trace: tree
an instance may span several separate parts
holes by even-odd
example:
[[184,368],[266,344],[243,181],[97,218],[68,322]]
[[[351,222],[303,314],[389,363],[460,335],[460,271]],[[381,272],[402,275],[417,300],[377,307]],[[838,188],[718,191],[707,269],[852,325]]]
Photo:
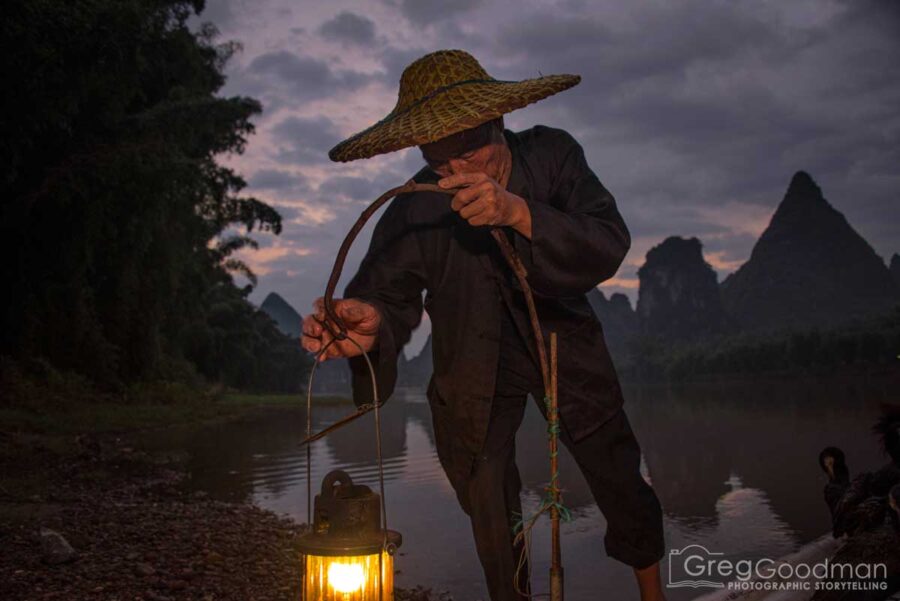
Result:
[[[239,175],[215,161],[221,154],[242,152],[253,127],[250,119],[262,110],[257,100],[243,97],[223,98],[216,95],[224,82],[223,67],[237,46],[215,43],[216,30],[208,25],[193,33],[185,23],[204,3],[179,0],[92,0],[73,3],[44,0],[9,0],[2,9],[3,79],[7,84],[0,157],[5,193],[2,199],[3,278],[7,285],[0,353],[21,358],[40,358],[59,368],[76,371],[109,388],[141,379],[169,378],[184,371],[172,368],[188,361],[206,377],[255,386],[265,370],[253,362],[277,356],[259,349],[284,346],[245,298],[249,290],[236,288],[228,270],[253,276],[231,253],[256,244],[248,236],[255,231],[281,233],[281,218],[273,208],[255,198],[239,195],[246,183]],[[298,368],[304,357],[295,343],[297,353],[277,355]],[[221,304],[231,305],[230,321],[221,321]],[[236,237],[222,237],[236,227],[242,232]]]

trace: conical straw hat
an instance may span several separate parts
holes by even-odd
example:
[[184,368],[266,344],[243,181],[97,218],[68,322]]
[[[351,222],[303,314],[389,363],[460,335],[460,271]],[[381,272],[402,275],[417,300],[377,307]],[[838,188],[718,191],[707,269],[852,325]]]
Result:
[[356,160],[436,141],[447,136],[478,125],[572,87],[580,82],[580,76],[567,74],[545,76],[521,81],[505,81],[492,78],[469,53],[459,50],[442,50],[428,54],[409,65],[402,73],[397,105],[383,120],[341,142],[329,151],[330,160],[341,162]]

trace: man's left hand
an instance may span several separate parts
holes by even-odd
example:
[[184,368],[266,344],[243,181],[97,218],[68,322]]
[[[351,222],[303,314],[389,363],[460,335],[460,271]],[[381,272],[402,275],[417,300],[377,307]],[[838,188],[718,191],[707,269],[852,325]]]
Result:
[[451,202],[451,208],[473,226],[511,226],[517,229],[529,213],[527,205],[522,198],[509,192],[495,180],[483,172],[454,174],[439,180],[438,185],[443,188],[463,188],[455,194]]

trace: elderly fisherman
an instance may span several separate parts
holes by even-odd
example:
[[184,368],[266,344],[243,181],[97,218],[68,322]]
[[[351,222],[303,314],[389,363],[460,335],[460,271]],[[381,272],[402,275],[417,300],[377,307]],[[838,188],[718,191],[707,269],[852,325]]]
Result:
[[[558,332],[560,438],[577,462],[608,524],[604,540],[606,554],[634,568],[642,601],[663,599],[658,566],[665,549],[661,508],[656,494],[640,473],[640,449],[623,408],[623,395],[598,321],[584,295],[615,274],[630,247],[630,236],[613,197],[588,166],[581,145],[564,130],[539,125],[517,133],[504,129],[502,115],[577,85],[579,76],[553,75],[519,82],[492,79],[472,56],[458,49],[431,53],[410,64],[402,74],[397,105],[384,119],[335,146],[328,155],[335,161],[351,161],[418,145],[427,165],[413,176],[414,181],[461,189],[453,196],[432,192],[407,193],[393,200],[376,225],[368,252],[335,308],[352,338],[369,353],[381,399],[388,399],[395,385],[398,355],[427,309],[432,327],[433,373],[427,391],[439,460],[470,522],[492,601],[522,600],[528,590],[527,569],[517,571],[520,550],[511,527],[519,520],[521,482],[515,460],[515,435],[522,421],[528,394],[543,400],[544,389],[524,295],[490,235],[490,228],[501,228],[523,260],[544,334]],[[359,405],[373,400],[369,370],[355,343],[341,339],[330,346],[322,358],[347,357],[351,368],[354,400]],[[304,318],[302,345],[316,353],[332,340],[320,323],[326,317],[319,298],[316,312]]]

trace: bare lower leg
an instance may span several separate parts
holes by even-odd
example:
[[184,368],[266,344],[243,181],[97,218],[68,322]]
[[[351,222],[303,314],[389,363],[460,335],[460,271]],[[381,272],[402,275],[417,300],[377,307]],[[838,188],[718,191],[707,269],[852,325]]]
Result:
[[666,601],[660,579],[659,564],[658,562],[642,569],[634,568],[634,572],[639,585],[641,601]]

